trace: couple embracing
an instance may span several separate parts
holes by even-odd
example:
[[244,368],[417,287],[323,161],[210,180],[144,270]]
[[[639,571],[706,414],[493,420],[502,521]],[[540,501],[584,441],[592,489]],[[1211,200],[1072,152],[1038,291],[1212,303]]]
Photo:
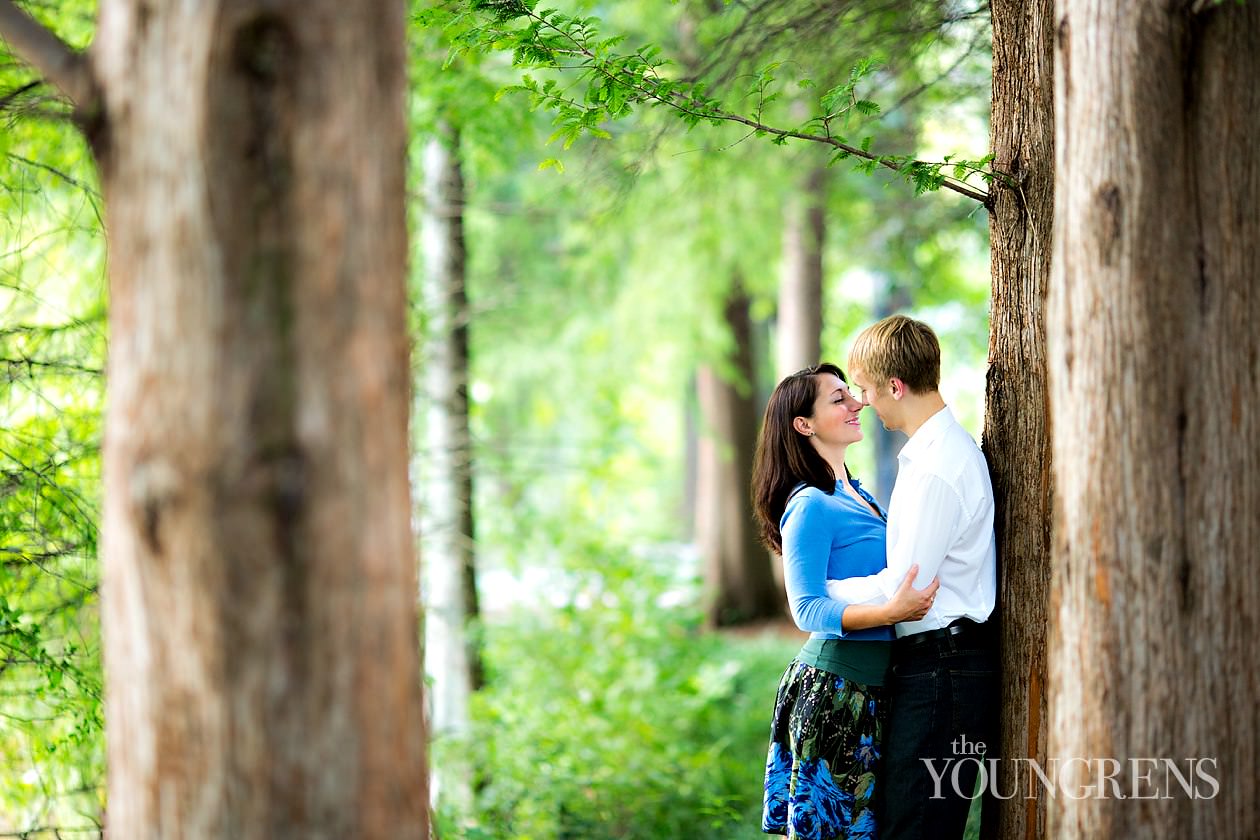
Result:
[[[782,556],[788,601],[796,624],[811,635],[782,678],[775,704],[765,780],[763,831],[802,840],[962,838],[979,764],[965,750],[994,741],[997,691],[995,643],[987,624],[997,597],[993,494],[984,455],[951,414],[939,393],[940,351],[936,336],[925,323],[894,315],[862,331],[850,351],[848,379],[835,365],[821,364],[784,378],[769,400],[757,448],[752,495],[764,542]],[[884,425],[910,437],[898,455],[899,472],[886,512],[844,465],[847,448],[863,439],[858,414],[869,405]]]

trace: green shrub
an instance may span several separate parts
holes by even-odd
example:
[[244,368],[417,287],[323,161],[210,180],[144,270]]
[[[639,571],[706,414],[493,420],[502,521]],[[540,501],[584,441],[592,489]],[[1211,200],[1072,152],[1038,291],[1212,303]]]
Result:
[[478,792],[474,815],[438,812],[441,837],[565,840],[612,838],[759,838],[762,778],[774,694],[782,672],[800,644],[787,638],[738,638],[703,631],[697,609],[659,607],[660,580],[617,581],[620,569],[592,574],[583,590],[589,606],[518,613],[485,629],[489,685],[474,698],[474,733],[469,744],[435,743],[434,762],[458,755],[472,758]]

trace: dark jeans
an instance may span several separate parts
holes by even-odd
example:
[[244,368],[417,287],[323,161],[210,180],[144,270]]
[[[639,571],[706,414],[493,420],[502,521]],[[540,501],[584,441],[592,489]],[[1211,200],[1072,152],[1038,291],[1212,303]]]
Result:
[[890,700],[890,717],[885,733],[880,840],[955,840],[962,838],[979,769],[979,743],[986,744],[990,755],[996,755],[998,688],[996,658],[987,627],[980,625],[960,634],[910,645],[895,643],[890,680],[886,683]]

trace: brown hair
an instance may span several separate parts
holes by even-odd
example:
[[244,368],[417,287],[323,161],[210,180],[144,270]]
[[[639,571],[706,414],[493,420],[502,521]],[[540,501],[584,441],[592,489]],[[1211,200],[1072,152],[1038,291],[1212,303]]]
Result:
[[902,315],[895,315],[883,319],[868,327],[859,334],[850,351],[848,359],[850,369],[859,369],[878,388],[882,388],[892,378],[900,379],[913,393],[924,393],[938,390],[940,377],[940,347],[936,335],[927,324]]
[[774,553],[782,553],[782,539],[779,525],[788,500],[794,489],[802,483],[819,488],[830,494],[835,491],[836,477],[831,467],[802,434],[795,430],[793,422],[796,417],[813,417],[820,375],[831,374],[848,383],[841,369],[830,363],[821,363],[785,377],[776,387],[767,404],[755,452],[751,489],[752,501],[762,540]]

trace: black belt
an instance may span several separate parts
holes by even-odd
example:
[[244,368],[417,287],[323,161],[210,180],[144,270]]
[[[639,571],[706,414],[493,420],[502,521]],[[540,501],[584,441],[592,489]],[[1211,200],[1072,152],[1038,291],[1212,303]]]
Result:
[[913,648],[925,643],[985,629],[985,625],[968,618],[960,618],[943,628],[925,631],[897,638],[895,644],[901,648]]

